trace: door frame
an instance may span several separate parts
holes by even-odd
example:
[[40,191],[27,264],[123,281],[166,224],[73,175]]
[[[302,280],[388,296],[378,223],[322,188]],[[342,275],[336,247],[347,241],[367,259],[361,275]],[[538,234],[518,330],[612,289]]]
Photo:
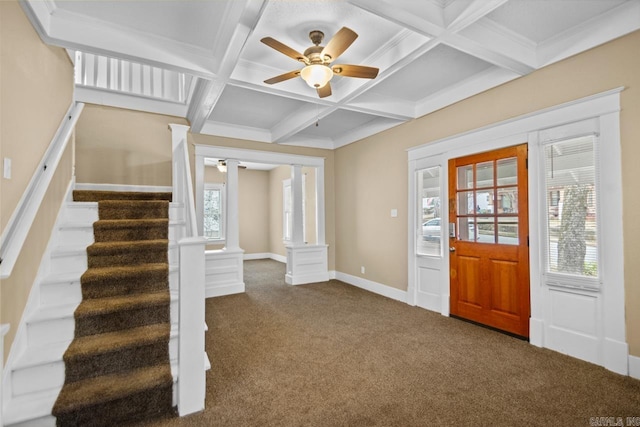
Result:
[[[544,237],[545,222],[540,220],[544,208],[545,198],[542,142],[547,138],[548,129],[562,126],[566,131],[565,137],[571,137],[582,121],[595,121],[599,132],[599,145],[607,148],[600,150],[599,169],[618,172],[599,175],[601,187],[608,191],[600,191],[600,217],[622,218],[622,183],[620,171],[620,92],[625,88],[618,88],[573,101],[408,149],[408,278],[407,303],[416,306],[416,293],[420,284],[416,251],[417,197],[417,170],[436,165],[441,166],[442,183],[448,183],[449,177],[447,165],[450,159],[520,144],[526,141],[529,145],[529,228],[530,302],[531,306],[530,329],[530,341],[533,345],[550,348],[600,365],[617,373],[628,375],[629,356],[625,333],[624,266],[622,224],[602,220],[600,233],[607,237],[599,242],[603,273],[602,286],[597,290],[557,289],[544,279]],[[557,290],[576,297],[593,299],[599,322],[594,339],[594,349],[582,351],[580,343],[575,348],[566,348],[553,337],[557,330],[552,309],[554,294]],[[439,265],[439,295],[431,300],[441,302],[426,308],[448,316],[450,300],[449,279],[449,239],[442,238],[443,257],[437,261]],[[449,218],[448,203],[443,203],[442,217]],[[580,331],[572,331],[575,337],[580,336]],[[561,138],[563,129],[555,133]]]

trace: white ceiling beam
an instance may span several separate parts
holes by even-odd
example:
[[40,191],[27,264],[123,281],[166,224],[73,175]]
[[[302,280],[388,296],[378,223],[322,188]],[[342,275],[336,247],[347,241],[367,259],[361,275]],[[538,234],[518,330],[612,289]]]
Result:
[[439,38],[442,42],[454,48],[492,64],[523,76],[528,74],[536,69],[532,66],[515,59],[507,54],[497,51],[493,47],[489,47],[459,34],[449,33]]
[[479,20],[509,0],[456,0],[445,9],[445,22],[447,22],[447,30],[450,32],[458,32]]
[[271,143],[272,139],[271,132],[264,129],[238,125],[219,122],[209,120],[203,126],[200,133],[205,134],[224,137],[257,141]]
[[130,61],[209,78],[214,77],[215,62],[206,51],[174,41],[148,34],[127,30],[103,21],[95,20],[58,8],[51,15],[47,7],[35,1],[23,1],[19,3],[45,43],[70,49],[111,57],[116,57]]
[[444,27],[429,21],[400,7],[396,4],[386,1],[356,0],[348,0],[348,2],[361,9],[369,12],[388,21],[395,23],[400,26],[407,28],[417,33],[427,35],[431,37],[437,37],[445,31]]
[[404,122],[405,121],[392,120],[390,119],[380,118],[361,126],[353,129],[338,137],[333,140],[333,149],[336,149],[354,142],[381,132],[396,126]]
[[519,77],[520,75],[504,69],[498,68],[491,68],[469,78],[450,87],[445,88],[423,100],[416,106],[416,116],[420,117],[477,94]]
[[[231,1],[233,10],[228,11],[230,17],[225,28],[232,33],[217,71],[218,77],[213,81],[207,84],[200,84],[198,97],[193,96],[187,117],[191,123],[191,131],[197,133],[201,131],[206,121],[215,107],[237,62],[243,48],[248,38],[251,34],[263,12],[266,2],[262,0]],[[237,17],[232,21],[231,16]]]
[[488,18],[483,18],[472,25],[464,29],[459,35],[471,40],[478,44],[485,46],[491,46],[492,51],[506,58],[510,58],[526,66],[533,68],[538,68],[537,44],[529,39],[503,26]]
[[556,36],[541,43],[538,47],[538,59],[541,66],[545,66],[594,47],[637,30],[640,29],[640,1],[629,1],[611,10],[582,23]]
[[271,130],[273,142],[278,142],[286,140],[306,128],[317,122],[317,120],[324,118],[336,109],[335,107],[321,108],[317,105],[306,105],[288,116],[275,125]]

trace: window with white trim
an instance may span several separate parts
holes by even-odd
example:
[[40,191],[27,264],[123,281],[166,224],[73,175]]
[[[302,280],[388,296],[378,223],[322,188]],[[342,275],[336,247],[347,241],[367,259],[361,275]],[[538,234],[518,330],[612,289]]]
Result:
[[213,240],[224,240],[225,237],[224,222],[224,184],[205,183],[204,190],[204,236]]
[[436,166],[417,171],[417,184],[418,198],[417,202],[418,212],[417,218],[418,222],[417,228],[418,230],[416,241],[418,255],[436,256],[441,257],[441,246],[442,226],[447,224],[447,221],[442,222],[441,196],[441,170],[440,166]]
[[598,210],[597,201],[598,197],[597,152],[597,136],[587,135],[548,143],[544,145],[544,171],[546,195],[546,269],[547,274],[558,274],[571,276],[575,279],[593,281],[600,276],[598,242]]

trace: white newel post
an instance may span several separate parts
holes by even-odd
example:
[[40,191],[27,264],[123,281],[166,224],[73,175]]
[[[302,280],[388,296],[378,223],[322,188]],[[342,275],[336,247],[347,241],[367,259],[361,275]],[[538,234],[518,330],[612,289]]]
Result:
[[238,195],[238,169],[239,161],[234,159],[226,159],[227,170],[226,191],[227,210],[226,225],[226,239],[225,250],[234,251],[240,250],[239,239],[239,218]]
[[326,245],[325,230],[325,214],[324,191],[324,167],[315,167],[316,177],[316,227],[317,245]]
[[185,191],[186,187],[184,169],[184,161],[182,153],[183,148],[182,145],[183,140],[186,146],[187,134],[190,126],[175,124],[169,124],[172,134],[172,151],[173,165],[172,172],[173,200],[175,202],[184,203],[186,198]]
[[205,249],[206,239],[202,237],[192,237],[179,240],[180,271],[179,275],[180,287],[179,310],[179,325],[178,374],[178,409],[180,417],[186,415],[204,410],[206,389],[205,368],[205,333],[204,329],[205,321],[205,295],[204,282],[205,260]]

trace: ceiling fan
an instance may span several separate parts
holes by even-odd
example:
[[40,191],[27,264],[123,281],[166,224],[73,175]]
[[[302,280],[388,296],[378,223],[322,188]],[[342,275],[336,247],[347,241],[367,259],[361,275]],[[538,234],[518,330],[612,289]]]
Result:
[[300,70],[291,71],[264,81],[264,83],[271,84],[277,83],[301,76],[309,86],[316,89],[319,97],[323,98],[332,95],[330,81],[333,75],[373,79],[378,75],[378,68],[365,66],[344,64],[338,65],[329,65],[335,60],[353,43],[358,36],[353,30],[343,26],[325,46],[321,46],[324,35],[323,31],[315,30],[310,32],[309,37],[314,45],[305,50],[303,54],[270,37],[262,38],[261,42],[274,49],[300,62],[304,63],[305,67]]
[[[226,173],[227,171],[227,167],[226,160],[219,159],[217,164],[216,166],[219,171],[223,173]],[[248,166],[238,164],[238,169],[246,169],[247,167]]]

